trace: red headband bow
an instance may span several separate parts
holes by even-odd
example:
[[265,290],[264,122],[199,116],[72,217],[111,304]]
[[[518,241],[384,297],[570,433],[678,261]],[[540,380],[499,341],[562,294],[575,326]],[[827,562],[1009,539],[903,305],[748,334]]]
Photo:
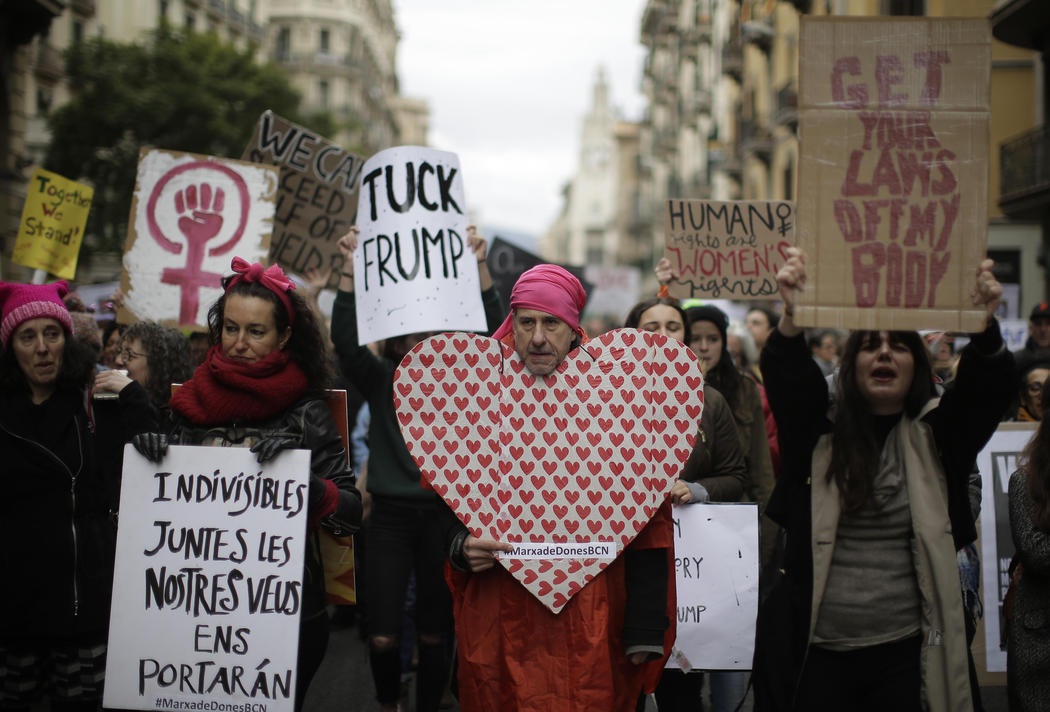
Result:
[[285,274],[279,265],[274,264],[265,269],[260,263],[249,263],[241,257],[234,257],[231,264],[231,268],[236,274],[230,281],[227,287],[227,291],[236,284],[242,281],[253,283],[259,283],[274,293],[285,306],[289,319],[289,323],[294,322],[294,312],[287,292],[297,286]]

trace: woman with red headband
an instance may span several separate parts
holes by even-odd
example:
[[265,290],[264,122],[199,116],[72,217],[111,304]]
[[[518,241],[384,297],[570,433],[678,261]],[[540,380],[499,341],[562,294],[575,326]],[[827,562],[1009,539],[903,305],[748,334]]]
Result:
[[[325,340],[313,309],[293,291],[295,286],[277,265],[267,268],[234,257],[232,267],[235,273],[223,281],[224,293],[208,311],[210,347],[205,361],[171,398],[172,421],[165,437],[155,433],[136,438],[133,442],[146,457],[159,462],[169,443],[249,447],[263,463],[287,447],[311,450],[308,532],[315,536],[319,525],[340,537],[355,532],[361,521],[361,502],[338,429],[324,400],[324,390],[333,382]],[[300,709],[310,682],[324,655],[328,638],[323,569],[316,546],[307,546],[303,577],[304,597],[300,626],[296,708]]]

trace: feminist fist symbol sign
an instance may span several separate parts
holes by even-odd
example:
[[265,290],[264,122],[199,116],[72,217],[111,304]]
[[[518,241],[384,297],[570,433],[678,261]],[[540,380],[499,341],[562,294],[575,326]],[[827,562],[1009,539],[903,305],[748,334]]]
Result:
[[[199,288],[217,288],[221,286],[221,274],[204,271],[205,245],[219,234],[227,219],[225,190],[203,179],[199,184],[191,184],[177,191],[174,196],[174,208],[178,215],[177,226],[185,241],[187,259],[184,267],[163,269],[160,282],[180,286],[179,324],[195,324],[199,304]],[[175,177],[188,171],[218,171],[232,180],[240,200],[239,221],[229,240],[207,251],[207,256],[215,256],[227,253],[240,241],[246,226],[250,204],[248,189],[244,180],[237,172],[222,164],[205,160],[186,163],[171,169],[155,184],[148,201],[146,211],[150,235],[165,251],[180,255],[184,246],[167,238],[156,220],[157,206],[165,186]]]

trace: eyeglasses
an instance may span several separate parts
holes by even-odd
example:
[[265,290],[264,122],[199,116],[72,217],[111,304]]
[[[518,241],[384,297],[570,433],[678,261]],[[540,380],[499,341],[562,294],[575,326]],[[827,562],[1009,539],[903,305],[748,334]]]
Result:
[[119,352],[119,356],[122,361],[126,363],[131,361],[137,358],[146,358],[146,355],[134,352],[129,349],[125,348]]

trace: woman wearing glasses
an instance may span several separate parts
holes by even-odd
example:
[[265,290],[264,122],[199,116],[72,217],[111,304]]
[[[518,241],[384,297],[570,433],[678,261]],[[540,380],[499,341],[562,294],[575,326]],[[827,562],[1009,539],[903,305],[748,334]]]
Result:
[[117,368],[126,370],[126,375],[118,370],[105,371],[98,374],[95,380],[95,392],[121,393],[132,381],[144,388],[159,422],[163,422],[167,417],[172,384],[185,382],[192,374],[187,340],[178,330],[151,322],[139,322],[128,327],[125,332],[116,359]]

